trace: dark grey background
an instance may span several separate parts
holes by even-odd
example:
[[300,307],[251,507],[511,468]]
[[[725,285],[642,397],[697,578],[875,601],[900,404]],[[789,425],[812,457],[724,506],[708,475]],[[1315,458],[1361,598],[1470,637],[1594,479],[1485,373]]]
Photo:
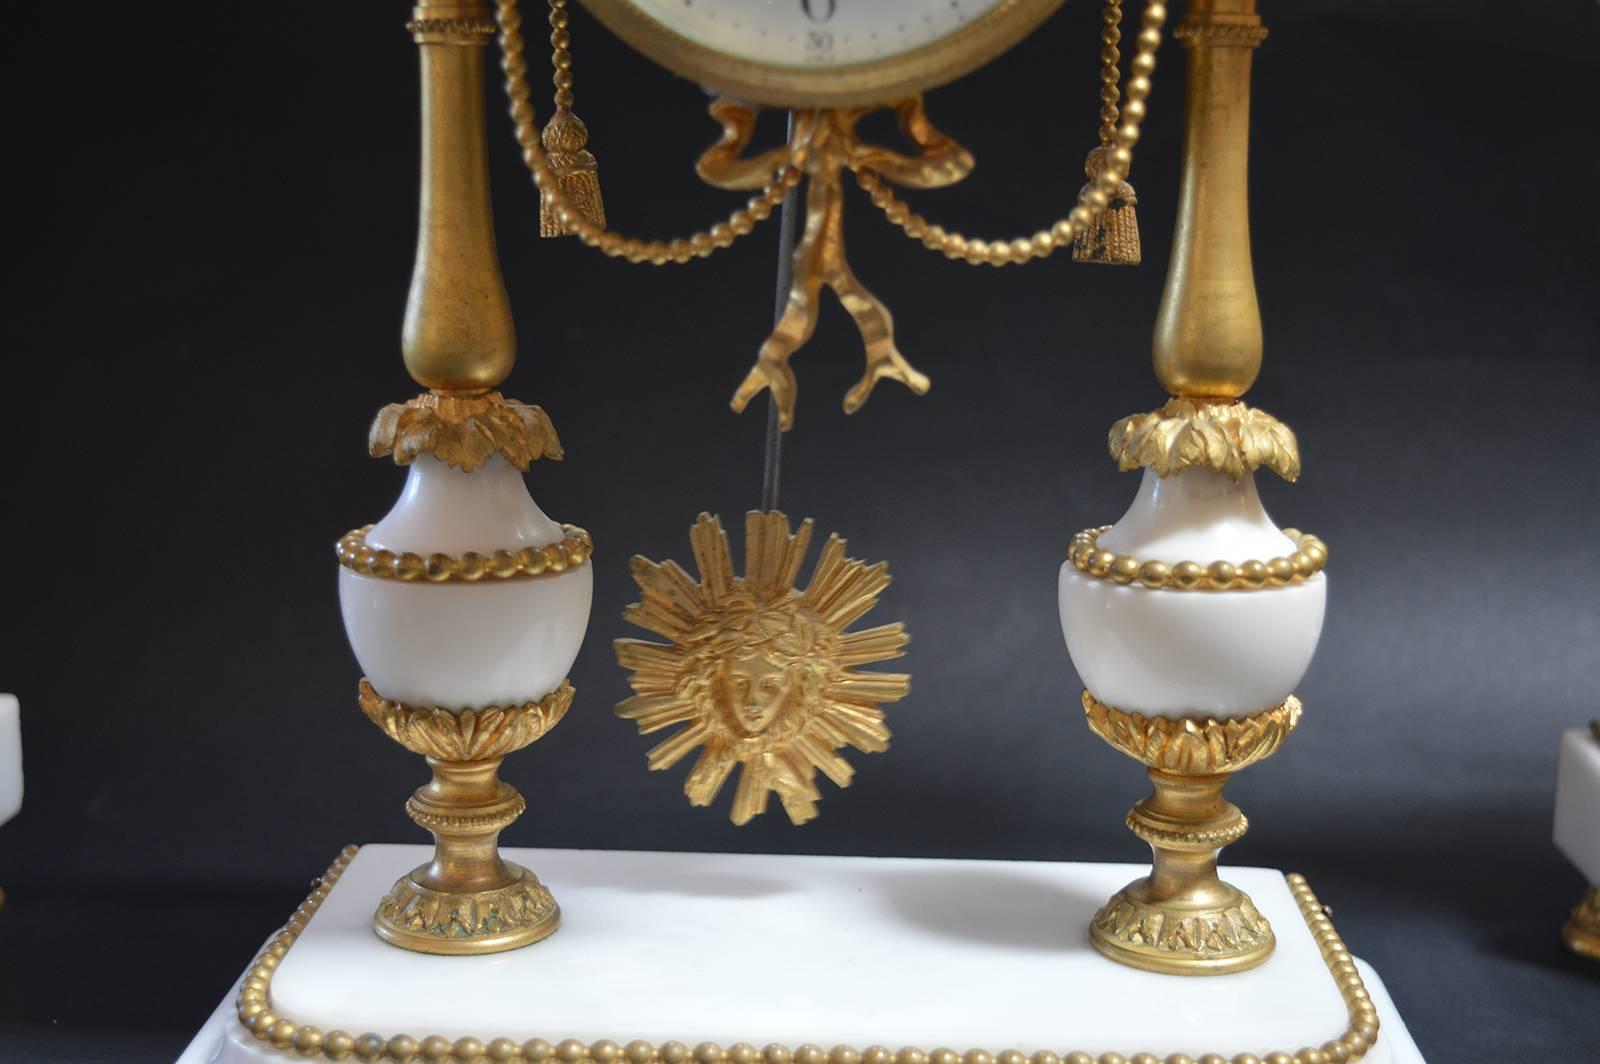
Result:
[[[415,231],[416,81],[403,4],[347,3],[54,14],[13,40],[10,123],[12,268],[5,327],[11,422],[0,685],[23,696],[29,796],[21,817],[0,831],[0,1057],[23,1060],[168,1060],[343,842],[421,839],[401,808],[424,768],[362,719],[335,602],[333,540],[386,511],[404,473],[364,457],[365,427],[378,405],[411,394],[396,343]],[[1376,965],[1431,1061],[1588,1060],[1600,1047],[1600,970],[1563,955],[1556,930],[1584,884],[1548,842],[1558,733],[1597,715],[1597,465],[1600,11],[1593,3],[1481,4],[1326,0],[1264,6],[1274,36],[1258,54],[1252,197],[1267,358],[1252,399],[1298,430],[1306,465],[1299,485],[1262,480],[1272,513],[1332,544],[1330,609],[1320,655],[1300,690],[1309,711],[1293,742],[1230,787],[1254,828],[1228,859],[1306,872],[1353,949]],[[798,430],[787,439],[783,508],[847,535],[857,556],[890,559],[897,580],[873,620],[908,623],[913,695],[889,709],[896,741],[801,830],[774,811],[743,830],[681,799],[681,774],[644,771],[645,740],[609,711],[626,687],[609,647],[632,595],[628,556],[688,558],[686,530],[701,509],[733,522],[758,499],[762,418],[725,407],[769,323],[775,227],[690,267],[638,268],[535,236],[535,201],[494,90],[491,131],[502,256],[521,335],[521,360],[505,391],[549,410],[569,452],[528,477],[545,509],[595,532],[597,595],[572,715],[506,769],[533,804],[505,841],[527,845],[1134,861],[1143,851],[1120,823],[1143,778],[1084,728],[1056,618],[1055,573],[1072,531],[1117,517],[1136,487],[1103,453],[1110,421],[1160,403],[1147,355],[1175,204],[1183,57],[1167,43],[1134,175],[1148,260],[1139,271],[1077,267],[1063,257],[1003,272],[952,264],[903,239],[852,192],[847,229],[856,272],[895,309],[902,349],[935,383],[921,400],[889,384],[853,419],[837,408],[861,361],[855,332],[834,303],[802,355]],[[964,186],[915,198],[935,219],[984,234],[1027,232],[1065,209],[1093,134],[1097,7],[1078,1],[993,67],[928,98],[931,115],[981,160]],[[738,201],[697,184],[691,160],[714,136],[699,93],[627,52],[581,12],[574,16],[580,111],[591,127],[614,226],[660,235],[700,226]]]

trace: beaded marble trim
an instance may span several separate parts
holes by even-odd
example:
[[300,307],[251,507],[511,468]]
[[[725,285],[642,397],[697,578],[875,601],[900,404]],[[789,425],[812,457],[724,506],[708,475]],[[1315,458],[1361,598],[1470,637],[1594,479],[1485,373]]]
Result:
[[517,551],[498,550],[486,555],[469,551],[457,557],[442,552],[424,556],[413,553],[371,549],[365,542],[372,525],[351,531],[339,540],[336,549],[341,565],[361,575],[415,582],[488,581],[551,576],[586,563],[593,554],[593,540],[588,532],[574,525],[564,524],[565,537],[561,541],[541,547],[526,547]]
[[1186,561],[1169,564],[1158,561],[1145,561],[1098,548],[1098,538],[1112,526],[1102,526],[1076,533],[1069,544],[1068,558],[1075,568],[1087,575],[1125,585],[1137,582],[1146,588],[1185,591],[1255,590],[1301,582],[1323,570],[1327,560],[1327,547],[1317,536],[1285,528],[1282,533],[1297,543],[1293,555],[1272,558],[1268,561],[1250,560],[1235,564],[1225,561],[1205,563]]
[[[910,1046],[896,1051],[877,1045],[868,1048],[770,1045],[761,1050],[747,1043],[724,1047],[705,1041],[693,1047],[672,1040],[657,1046],[638,1040],[623,1046],[607,1039],[590,1044],[571,1039],[554,1043],[537,1038],[520,1043],[502,1036],[486,1042],[469,1036],[452,1041],[436,1034],[418,1038],[403,1033],[387,1037],[370,1032],[357,1035],[300,1024],[271,1010],[271,981],[278,967],[360,848],[346,846],[281,931],[268,943],[244,976],[235,1006],[239,1021],[257,1039],[284,1051],[284,1059],[319,1057],[330,1061],[455,1062],[466,1064],[525,1062],[532,1064],[1163,1064],[1163,1059],[1147,1053],[1131,1055],[1041,1051],[1028,1056],[1015,1049],[992,1053],[977,1048],[962,1054],[946,1047],[925,1051]],[[1304,877],[1291,873],[1285,879],[1347,1008],[1348,1023],[1344,1034],[1319,1046],[1258,1056],[1206,1054],[1196,1058],[1177,1053],[1164,1058],[1164,1064],[1319,1064],[1360,1061],[1377,1040],[1379,1025],[1376,1009],[1351,956]]]

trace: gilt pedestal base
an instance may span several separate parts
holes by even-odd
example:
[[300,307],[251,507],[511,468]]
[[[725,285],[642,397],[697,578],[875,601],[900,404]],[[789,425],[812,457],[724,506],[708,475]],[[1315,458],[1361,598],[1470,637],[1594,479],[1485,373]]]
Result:
[[[1176,975],[1220,975],[1248,970],[1264,963],[1275,948],[1275,934],[1247,894],[1228,883],[1219,881],[1206,890],[1176,898],[1160,890],[1152,877],[1144,877],[1126,886],[1097,911],[1090,928],[1091,943],[1097,951],[1118,962],[1145,970]],[[1182,941],[1183,948],[1174,949],[1173,941]]]
[[418,952],[457,956],[491,954],[530,945],[551,936],[559,926],[560,912],[550,891],[527,869],[503,860],[498,848],[498,835],[527,810],[525,798],[497,775],[504,756],[538,739],[563,717],[572,700],[573,688],[565,682],[541,699],[518,706],[456,711],[429,707],[414,707],[386,700],[364,678],[359,689],[362,711],[391,737],[413,751],[425,755],[433,777],[406,802],[407,815],[436,838],[432,857],[398,879],[380,901],[371,923],[379,939]]
[[[309,1026],[323,1044],[337,1032],[381,1037],[386,1061],[403,1036],[423,1059],[547,1060],[610,1058],[631,1061],[643,1041],[650,1060],[870,1061],[869,1047],[916,1047],[932,1060],[935,1048],[981,1049],[998,1061],[1005,1051],[1071,1053],[1206,1057],[1316,1050],[1349,1034],[1352,1012],[1323,945],[1337,939],[1308,887],[1271,869],[1227,868],[1226,879],[1247,892],[1278,932],[1277,949],[1255,970],[1212,980],[1164,976],[1109,962],[1089,945],[1089,918],[1107,896],[1145,870],[1136,865],[507,849],[504,857],[535,869],[562,899],[563,929],[535,948],[481,957],[439,957],[393,949],[372,935],[371,899],[428,856],[427,847],[376,845],[361,849],[276,964],[264,995],[276,1019],[264,1041],[240,1025],[235,988],[192,1044],[181,1064],[276,1064],[327,1057],[319,1050],[299,1054],[294,1041]],[[1422,1060],[1375,973],[1355,960],[1343,979],[1369,997],[1378,1018],[1378,1037],[1362,1058],[1373,1064],[1418,1064]]]
[[504,863],[509,883],[479,891],[439,890],[426,885],[428,865],[422,866],[398,880],[380,902],[372,923],[377,936],[394,945],[424,953],[490,954],[518,948],[544,940],[559,928],[560,912],[554,899],[535,874],[516,864]]
[[1125,819],[1129,829],[1152,848],[1151,873],[1119,890],[1092,918],[1091,941],[1104,956],[1136,968],[1165,974],[1203,976],[1239,973],[1263,964],[1276,948],[1272,921],[1259,910],[1245,891],[1218,876],[1219,851],[1245,835],[1249,821],[1222,793],[1231,774],[1273,754],[1298,723],[1302,709],[1296,697],[1251,716],[1227,719],[1147,716],[1105,705],[1085,689],[1081,699],[1090,728],[1118,750],[1146,764],[1153,793],[1136,804]]

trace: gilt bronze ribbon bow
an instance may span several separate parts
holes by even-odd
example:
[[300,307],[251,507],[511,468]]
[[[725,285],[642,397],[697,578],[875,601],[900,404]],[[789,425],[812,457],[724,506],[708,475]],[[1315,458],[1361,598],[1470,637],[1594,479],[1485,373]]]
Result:
[[784,431],[792,428],[797,386],[789,358],[810,339],[816,325],[822,286],[831,288],[856,324],[864,342],[866,363],[862,378],[845,394],[843,409],[852,414],[866,402],[879,379],[897,380],[919,395],[927,392],[931,381],[909,364],[895,345],[891,311],[857,279],[845,258],[841,177],[845,171],[870,172],[901,187],[920,189],[942,188],[967,177],[975,163],[969,152],[929,123],[920,95],[894,104],[901,130],[921,153],[908,155],[858,140],[855,125],[878,106],[795,111],[789,143],[747,158],[743,155],[753,135],[758,109],[753,105],[725,98],[714,100],[708,111],[722,125],[722,138],[698,159],[696,169],[703,181],[728,190],[754,190],[768,184],[783,166],[794,166],[808,177],[805,229],[794,250],[791,288],[785,309],[730,403],[740,413],[761,390],[771,390]]

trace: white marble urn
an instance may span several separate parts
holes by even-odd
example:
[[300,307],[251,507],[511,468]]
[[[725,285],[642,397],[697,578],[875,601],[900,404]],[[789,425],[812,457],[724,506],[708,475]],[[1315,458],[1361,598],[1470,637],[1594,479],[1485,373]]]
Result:
[[[1081,571],[1069,561],[1059,571],[1059,602],[1062,627],[1072,662],[1088,692],[1105,705],[1149,716],[1234,718],[1249,716],[1282,703],[1292,693],[1310,664],[1322,630],[1327,582],[1322,572],[1279,586],[1223,590],[1179,590],[1116,582]],[[1165,564],[1262,561],[1294,555],[1298,546],[1266,515],[1251,474],[1237,481],[1208,469],[1191,468],[1162,477],[1147,469],[1135,500],[1119,521],[1099,536],[1097,546],[1116,555]]]
[[[344,625],[357,660],[377,693],[390,701],[452,710],[519,705],[540,699],[561,685],[577,655],[586,631],[592,600],[593,572],[588,562],[535,577],[434,582],[373,576],[341,566],[338,579]],[[366,533],[369,548],[421,555],[514,552],[559,543],[567,533],[532,500],[521,473],[497,453],[479,469],[467,473],[426,454],[413,461],[401,496],[387,515]]]

